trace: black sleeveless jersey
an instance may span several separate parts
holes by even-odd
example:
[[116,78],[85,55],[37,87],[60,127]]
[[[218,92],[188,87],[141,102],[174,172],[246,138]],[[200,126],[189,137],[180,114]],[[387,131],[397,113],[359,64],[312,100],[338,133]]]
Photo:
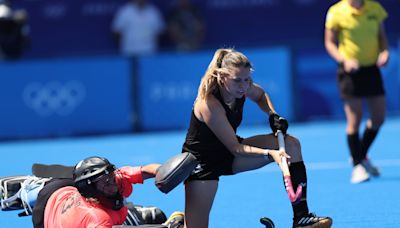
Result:
[[[190,124],[182,151],[192,153],[199,161],[202,170],[206,171],[201,175],[208,176],[214,171],[214,175],[230,174],[231,170],[231,163],[234,157],[232,153],[228,150],[206,124],[197,119],[192,109]],[[222,105],[225,111],[227,118],[235,133],[242,120],[243,109],[245,98],[236,99],[235,104],[232,110],[225,104],[218,88],[213,94]],[[221,170],[223,165],[225,170]]]

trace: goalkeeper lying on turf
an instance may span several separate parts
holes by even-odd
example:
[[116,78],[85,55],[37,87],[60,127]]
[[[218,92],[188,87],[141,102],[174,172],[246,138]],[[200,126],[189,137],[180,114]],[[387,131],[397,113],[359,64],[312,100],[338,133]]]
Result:
[[[1,183],[3,187],[1,200],[2,210],[24,208],[26,213],[33,212],[32,219],[35,227],[111,227],[122,224],[136,226],[143,224],[159,224],[145,227],[183,227],[183,213],[174,213],[166,222],[166,216],[159,208],[146,208],[125,204],[125,200],[133,191],[133,184],[142,183],[146,179],[157,177],[157,187],[164,192],[168,192],[185,179],[197,163],[188,156],[180,155],[173,158],[162,166],[158,164],[153,164],[137,167],[126,166],[118,169],[106,159],[101,157],[90,157],[81,161],[71,169],[72,178],[68,178],[68,169],[64,169],[67,173],[66,178],[41,178],[32,176],[3,178]],[[11,197],[10,192],[11,186],[20,186],[20,190]],[[15,179],[13,185],[11,179]]]

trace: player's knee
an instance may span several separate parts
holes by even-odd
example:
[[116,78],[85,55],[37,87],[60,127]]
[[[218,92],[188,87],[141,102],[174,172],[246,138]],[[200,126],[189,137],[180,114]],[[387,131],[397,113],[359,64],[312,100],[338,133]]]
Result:
[[294,162],[302,161],[301,146],[300,142],[297,138],[293,137],[287,137],[286,142],[286,149],[287,153],[291,156],[291,161]]
[[296,137],[290,136],[286,138],[286,144],[287,144],[286,146],[291,148],[293,150],[301,151],[301,144],[299,140]]
[[357,133],[359,130],[359,125],[348,125],[346,128],[346,133],[350,135]]

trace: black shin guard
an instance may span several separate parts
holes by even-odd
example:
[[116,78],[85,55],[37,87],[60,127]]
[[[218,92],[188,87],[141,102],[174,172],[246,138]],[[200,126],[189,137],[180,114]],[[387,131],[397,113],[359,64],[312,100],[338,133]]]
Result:
[[361,153],[362,157],[360,158],[364,159],[366,158],[368,151],[369,148],[376,137],[378,133],[379,129],[373,130],[375,129],[372,129],[366,128],[364,132],[363,137],[361,141]]
[[302,184],[302,194],[300,202],[295,203],[297,204],[292,204],[293,211],[295,219],[296,218],[301,217],[309,213],[309,211],[307,201],[307,178],[306,169],[303,161],[299,162],[292,163],[289,167],[289,170],[291,175],[291,179],[294,190],[296,190],[298,185]]
[[347,140],[350,151],[353,161],[353,165],[355,166],[361,162],[363,158],[361,152],[361,145],[358,132],[357,132],[353,134],[347,134]]

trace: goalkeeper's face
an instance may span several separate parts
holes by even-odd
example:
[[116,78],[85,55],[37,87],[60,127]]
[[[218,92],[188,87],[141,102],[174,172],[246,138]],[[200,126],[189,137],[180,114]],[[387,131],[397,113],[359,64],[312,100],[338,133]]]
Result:
[[115,172],[111,172],[111,173],[103,175],[98,178],[94,181],[96,189],[100,192],[105,196],[114,196],[119,193],[120,193],[120,189],[121,190],[118,185],[115,178]]

